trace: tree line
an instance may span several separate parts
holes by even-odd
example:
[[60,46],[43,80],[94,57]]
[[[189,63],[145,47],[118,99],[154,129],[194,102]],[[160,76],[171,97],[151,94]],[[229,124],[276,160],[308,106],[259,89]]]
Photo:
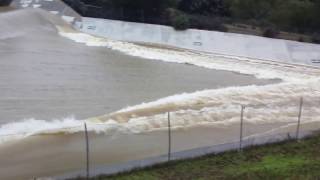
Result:
[[170,25],[179,30],[183,30],[189,28],[196,28],[200,29],[226,31],[225,24],[240,23],[247,24],[263,28],[269,31],[270,36],[278,31],[286,31],[298,33],[303,33],[313,35],[315,39],[320,41],[319,35],[320,31],[320,0],[230,0],[63,0],[84,16],[124,20],[138,22],[144,22],[149,23]]
[[11,2],[13,0],[0,0],[0,6],[8,6]]

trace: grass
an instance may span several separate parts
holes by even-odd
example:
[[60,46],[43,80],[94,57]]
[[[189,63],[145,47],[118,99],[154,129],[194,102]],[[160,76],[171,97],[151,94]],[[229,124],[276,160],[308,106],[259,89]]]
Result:
[[234,151],[224,153],[216,155],[210,155],[203,157],[194,159],[171,162],[140,170],[135,170],[131,172],[119,174],[111,176],[100,176],[92,179],[101,180],[179,180],[199,180],[222,179],[259,179],[286,180],[284,179],[307,180],[320,179],[320,134],[311,137],[300,141],[301,142],[290,141],[262,146],[247,148],[241,153]]

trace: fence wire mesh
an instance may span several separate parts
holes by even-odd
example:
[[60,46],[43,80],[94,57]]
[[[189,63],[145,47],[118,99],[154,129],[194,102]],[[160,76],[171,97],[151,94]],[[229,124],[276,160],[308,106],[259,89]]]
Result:
[[300,139],[320,130],[318,103],[314,99],[295,97],[289,101],[285,100],[273,101],[273,104],[263,103],[255,103],[251,105],[231,105],[227,107],[206,107],[199,110],[185,110],[166,113],[148,121],[148,125],[143,122],[136,123],[133,127],[125,124],[115,124],[87,122],[86,126],[81,122],[76,126],[71,126],[60,128],[49,128],[33,133],[24,132],[15,134],[0,134],[1,141],[0,150],[0,166],[5,167],[0,169],[0,174],[4,174],[8,170],[19,170],[15,175],[20,178],[55,176],[62,178],[80,176],[94,176],[100,174],[108,174],[146,166],[167,161],[195,157],[212,153],[218,153],[230,150],[240,150],[246,147],[283,141],[290,139]]

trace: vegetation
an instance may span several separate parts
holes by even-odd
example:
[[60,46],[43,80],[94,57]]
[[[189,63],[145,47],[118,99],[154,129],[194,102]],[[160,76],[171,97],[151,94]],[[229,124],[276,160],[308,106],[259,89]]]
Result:
[[288,141],[283,143],[273,144],[257,147],[253,147],[246,149],[241,153],[235,151],[223,153],[218,155],[209,155],[205,157],[189,160],[178,161],[160,165],[153,167],[112,176],[101,176],[92,179],[103,180],[160,180],[164,179],[169,180],[187,180],[232,179],[238,180],[239,179],[292,179],[311,180],[320,178],[320,135],[315,136],[301,141],[302,142]]
[[171,25],[177,30],[184,30],[190,27],[190,20],[188,15],[180,11],[174,9],[168,8],[166,14],[168,15],[168,19],[169,19]]
[[320,33],[315,33],[312,38],[312,42],[315,43],[316,43],[320,44]]
[[0,6],[8,6],[11,2],[13,0],[0,0]]
[[[281,31],[303,34],[308,34],[310,41],[318,42],[320,29],[320,0],[226,0],[133,0],[64,0],[82,14],[86,16],[115,19],[138,22],[145,22],[149,23],[170,25],[179,30],[183,30],[189,28],[194,28],[210,30],[227,31],[232,31],[233,28],[239,29],[238,25],[243,24],[252,26],[257,32],[255,34],[270,37],[281,37]],[[252,30],[243,28],[243,31],[249,32]],[[301,37],[296,37],[295,40],[301,40]]]
[[279,32],[277,29],[273,28],[268,28],[263,32],[263,36],[265,37],[274,38],[278,36]]

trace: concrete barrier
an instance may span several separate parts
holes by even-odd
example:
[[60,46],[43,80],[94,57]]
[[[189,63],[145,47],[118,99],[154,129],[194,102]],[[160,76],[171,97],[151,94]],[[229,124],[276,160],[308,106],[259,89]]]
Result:
[[239,34],[190,29],[185,31],[176,31],[172,28],[167,26],[138,23],[92,18],[83,18],[82,21],[83,22],[81,30],[84,32],[117,40],[133,42],[158,44],[206,52],[245,57],[267,60],[271,60],[281,62],[320,66],[320,45],[291,41]]
[[212,53],[244,57],[290,63],[316,66],[320,66],[320,45],[305,43],[247,35],[231,33],[190,29],[185,31],[176,31],[171,27],[159,25],[136,23],[103,19],[82,17],[63,2],[60,0],[13,0],[11,5],[17,8],[41,8],[58,15],[75,26],[78,29],[84,32],[117,40],[142,43],[149,43],[176,47]]

